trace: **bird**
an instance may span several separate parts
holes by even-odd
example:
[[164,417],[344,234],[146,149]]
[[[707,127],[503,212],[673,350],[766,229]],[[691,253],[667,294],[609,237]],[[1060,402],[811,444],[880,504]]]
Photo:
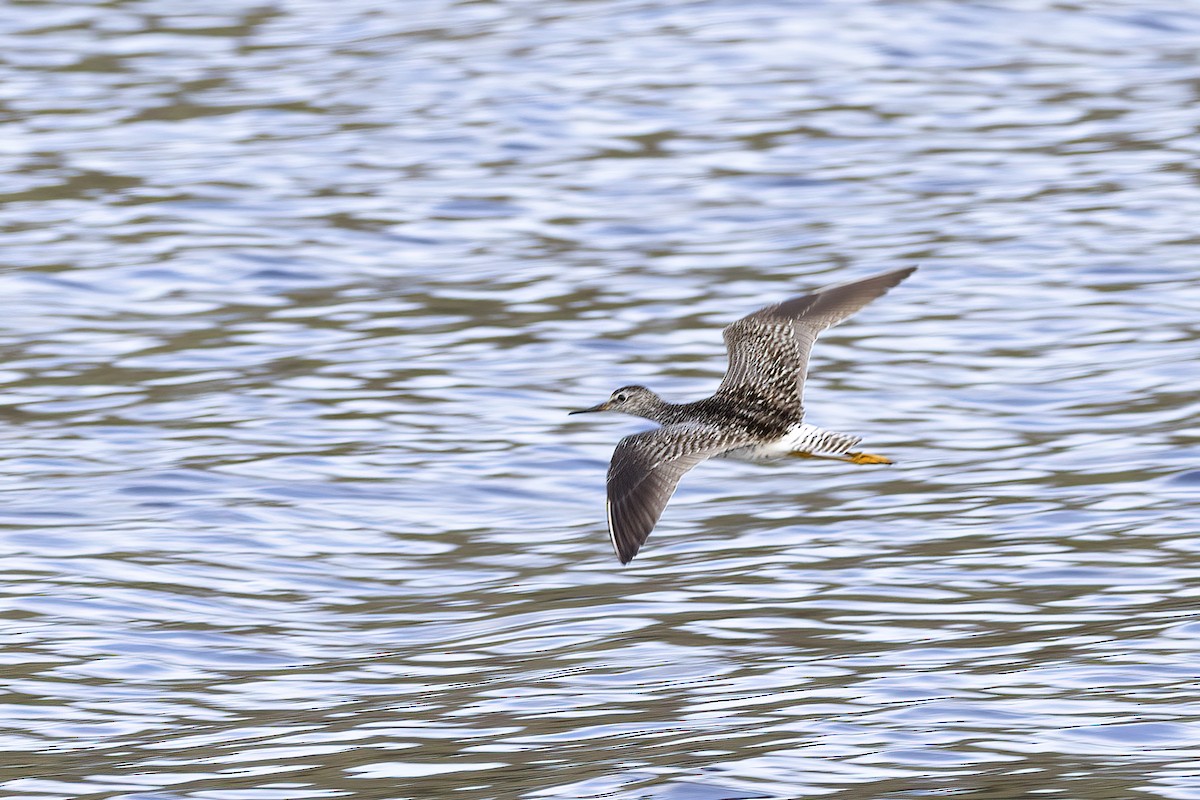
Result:
[[606,509],[608,529],[614,551],[622,565],[629,563],[648,539],[684,474],[708,458],[721,457],[753,462],[767,462],[789,457],[831,459],[856,464],[892,464],[887,457],[853,450],[862,437],[829,431],[804,423],[803,391],[812,346],[820,333],[846,319],[915,272],[915,266],[885,272],[859,280],[828,286],[760,309],[728,325],[722,332],[728,355],[728,369],[714,395],[694,402],[672,404],[641,384],[617,388],[606,401],[568,413],[618,412],[651,420],[661,426],[622,438],[615,448],[607,474]]

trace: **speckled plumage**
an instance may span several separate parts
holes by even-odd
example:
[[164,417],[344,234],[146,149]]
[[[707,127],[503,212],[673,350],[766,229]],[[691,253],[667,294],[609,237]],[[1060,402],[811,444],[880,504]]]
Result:
[[829,287],[758,310],[724,328],[723,335],[729,355],[729,368],[717,391],[710,397],[691,403],[670,404],[642,386],[629,386],[616,390],[608,401],[578,412],[616,410],[653,420],[663,427],[625,437],[616,447],[608,473],[608,526],[613,545],[622,564],[632,559],[649,535],[684,473],[710,457],[728,457],[756,461],[771,460],[791,454],[851,461],[855,463],[891,463],[881,457],[849,452],[860,438],[826,431],[803,423],[803,389],[811,347],[820,332],[845,319],[911,274],[916,267],[887,272],[855,282]]

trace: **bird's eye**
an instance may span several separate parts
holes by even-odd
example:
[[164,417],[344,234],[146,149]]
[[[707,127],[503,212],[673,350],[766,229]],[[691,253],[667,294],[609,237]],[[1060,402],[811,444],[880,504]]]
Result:
[[624,393],[621,393],[617,394],[615,399],[619,402],[624,402],[627,398],[627,397]]

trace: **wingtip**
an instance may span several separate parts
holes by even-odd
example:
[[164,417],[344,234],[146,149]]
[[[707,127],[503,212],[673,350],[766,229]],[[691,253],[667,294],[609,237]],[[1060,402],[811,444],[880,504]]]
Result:
[[640,552],[641,546],[635,539],[627,539],[619,543],[615,534],[610,530],[615,555],[622,566],[629,564]]
[[919,265],[891,270],[834,287],[828,288],[840,288],[844,286],[852,286],[856,284],[872,285],[876,287],[876,297],[883,295],[911,276],[917,270]]
[[631,552],[624,552],[618,547],[614,540],[614,552],[621,565],[624,566],[631,562],[637,553],[636,549]]
[[619,562],[623,566],[629,563],[636,554],[637,551],[627,554],[623,552],[616,534],[612,513],[612,504],[610,499],[606,499],[606,516],[608,524],[608,530],[611,544]]

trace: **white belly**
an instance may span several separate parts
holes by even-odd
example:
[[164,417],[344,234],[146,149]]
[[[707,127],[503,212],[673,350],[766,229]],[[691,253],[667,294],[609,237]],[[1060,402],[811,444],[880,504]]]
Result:
[[860,437],[826,431],[815,426],[807,424],[799,424],[790,429],[781,437],[771,442],[759,443],[727,451],[721,457],[750,462],[764,462],[777,460],[797,453],[817,455],[844,455],[861,440]]

